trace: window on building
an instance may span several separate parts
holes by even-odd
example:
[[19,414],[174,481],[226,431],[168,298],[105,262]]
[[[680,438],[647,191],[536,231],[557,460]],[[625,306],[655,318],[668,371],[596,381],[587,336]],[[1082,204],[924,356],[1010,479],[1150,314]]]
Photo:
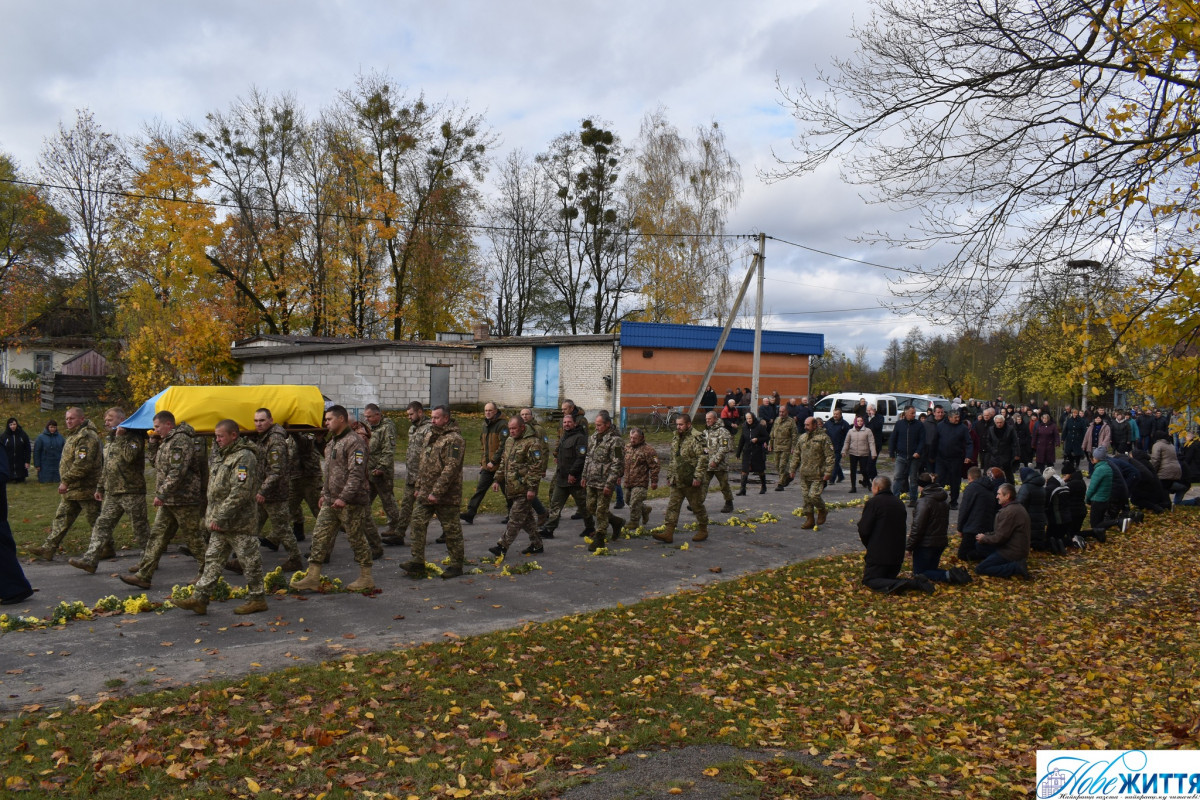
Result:
[[35,353],[35,359],[34,370],[39,376],[49,374],[53,372],[53,358],[51,353]]
[[484,364],[483,369],[484,373],[483,378],[484,381],[492,381],[492,358],[484,358]]

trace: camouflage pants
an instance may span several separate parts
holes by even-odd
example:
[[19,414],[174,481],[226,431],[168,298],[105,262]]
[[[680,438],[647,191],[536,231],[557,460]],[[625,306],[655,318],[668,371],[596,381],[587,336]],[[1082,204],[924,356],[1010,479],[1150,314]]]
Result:
[[105,495],[98,518],[93,526],[89,546],[80,559],[94,566],[99,560],[99,554],[105,547],[113,545],[113,531],[123,515],[129,512],[136,541],[143,548],[149,539],[149,527],[146,506],[146,497],[144,493],[135,494],[111,494]]
[[299,558],[299,551],[294,532],[291,525],[292,516],[289,501],[280,501],[257,504],[257,532],[261,536],[263,524],[269,519],[271,523],[271,531],[266,538],[274,544],[283,546],[289,555]]
[[552,488],[548,512],[549,518],[543,527],[550,532],[554,532],[560,523],[562,511],[568,498],[573,499],[577,508],[585,514],[585,528],[591,526],[590,517],[586,516],[587,499],[585,490],[577,484],[563,487],[556,484]]
[[631,512],[628,524],[629,528],[637,528],[647,523],[652,508],[647,503],[648,486],[643,486],[628,487],[627,502]]
[[235,533],[220,531],[212,531],[204,560],[202,575],[195,586],[193,596],[207,603],[213,587],[221,576],[227,560],[231,553],[235,555],[242,566],[248,592],[251,598],[263,598],[265,594],[264,575],[257,536],[249,532]]
[[288,501],[292,524],[304,522],[303,505],[307,504],[314,519],[319,515],[319,501],[321,490],[321,476],[304,476],[291,481]]
[[535,547],[541,546],[542,541],[537,532],[532,502],[526,498],[524,493],[515,498],[510,498],[512,503],[509,512],[509,520],[505,531],[498,544],[501,549],[507,551],[514,541],[521,530],[525,530],[528,534],[531,545]]
[[803,510],[806,515],[812,515],[818,510],[825,509],[825,503],[822,496],[824,483],[821,477],[813,478],[801,476],[800,480],[803,497]]
[[369,509],[368,505],[347,505],[340,509],[327,502],[319,511],[312,537],[312,546],[309,559],[309,565],[326,563],[339,529],[344,529],[354,554],[355,562],[361,567],[370,567],[372,564],[371,551],[365,530],[370,526]]
[[718,482],[719,487],[726,503],[733,503],[733,494],[728,479],[728,474],[726,469],[710,470],[705,472],[706,478],[704,485],[704,490],[706,494],[708,489],[714,477]]
[[789,473],[789,462],[791,458],[793,447],[789,444],[787,447],[773,451],[775,472],[781,479]]
[[415,505],[415,500],[416,484],[406,481],[400,502],[398,516],[393,531],[394,535],[403,537],[409,528],[412,518]]
[[416,504],[412,519],[411,544],[413,561],[424,562],[428,527],[431,518],[436,517],[440,524],[445,538],[451,566],[462,567],[465,559],[464,542],[461,521],[459,515],[459,504],[448,505],[446,504],[432,505],[422,502]]
[[148,543],[140,562],[136,577],[147,582],[151,581],[167,546],[177,533],[192,552],[193,556],[202,567],[206,545],[200,531],[202,520],[199,505],[187,505],[169,506],[158,506],[155,520],[151,528]]
[[389,533],[400,535],[397,531],[401,517],[401,510],[396,500],[394,492],[394,475],[386,474],[379,476],[369,475],[370,502],[373,506],[376,496],[380,497],[382,507],[387,519]]
[[709,520],[706,508],[704,504],[705,500],[706,487],[696,487],[689,483],[682,486],[672,485],[664,520],[667,527],[672,529],[678,525],[681,508],[685,498],[694,511],[698,523],[703,526],[707,526]]
[[55,551],[81,512],[85,513],[90,531],[94,527],[101,509],[101,503],[92,499],[75,500],[62,498],[58,507],[52,525],[51,532],[44,543],[44,547]]
[[610,513],[610,505],[613,497],[605,494],[602,488],[594,488],[590,486],[587,489],[587,514],[594,519],[595,535],[601,542],[609,537],[608,527],[616,521],[618,530],[624,527],[625,520]]

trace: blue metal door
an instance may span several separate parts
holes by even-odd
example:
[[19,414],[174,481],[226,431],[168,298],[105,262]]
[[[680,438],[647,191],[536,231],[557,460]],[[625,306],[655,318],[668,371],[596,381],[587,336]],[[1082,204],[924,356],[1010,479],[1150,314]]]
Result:
[[557,408],[559,403],[559,347],[539,347],[534,349],[533,406],[537,408]]

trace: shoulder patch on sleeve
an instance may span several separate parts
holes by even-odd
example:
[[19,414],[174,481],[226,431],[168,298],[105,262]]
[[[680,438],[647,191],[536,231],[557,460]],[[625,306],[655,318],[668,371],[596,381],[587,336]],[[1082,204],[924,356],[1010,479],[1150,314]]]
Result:
[[247,467],[243,466],[238,466],[236,470],[236,478],[239,483],[242,483],[246,481],[248,477],[248,471]]

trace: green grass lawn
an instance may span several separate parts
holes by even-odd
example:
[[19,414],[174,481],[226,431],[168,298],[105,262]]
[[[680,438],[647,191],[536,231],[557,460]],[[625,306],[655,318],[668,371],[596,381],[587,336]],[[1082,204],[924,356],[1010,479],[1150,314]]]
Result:
[[225,797],[403,797],[550,796],[628,751],[710,744],[807,752],[815,762],[722,760],[705,772],[725,781],[756,784],[759,797],[1028,797],[1036,749],[1196,748],[1200,726],[1198,614],[1197,510],[1181,508],[1070,558],[1033,556],[1034,582],[983,579],[931,595],[880,596],[860,587],[861,557],[834,557],[768,571],[698,591],[476,637],[62,710],[32,706],[0,724],[0,758],[7,790],[100,798]]

